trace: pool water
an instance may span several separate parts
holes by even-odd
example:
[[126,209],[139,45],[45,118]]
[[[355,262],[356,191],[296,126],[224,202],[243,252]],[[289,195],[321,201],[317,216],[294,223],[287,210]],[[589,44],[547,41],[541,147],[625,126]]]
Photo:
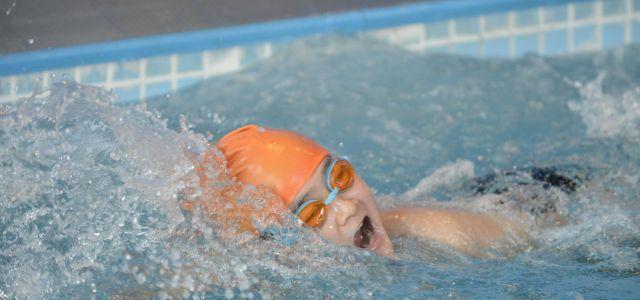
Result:
[[[367,298],[371,299],[476,298],[635,298],[640,292],[640,201],[640,47],[630,46],[599,52],[547,57],[528,55],[517,59],[475,58],[446,54],[415,53],[363,36],[308,37],[278,46],[272,57],[237,73],[212,78],[178,93],[164,95],[133,107],[110,104],[118,96],[107,91],[66,81],[39,96],[0,108],[0,266],[0,298],[256,298]],[[259,218],[255,212],[269,206],[274,196],[266,191],[225,178],[223,166],[211,160],[207,183],[203,186],[194,164],[211,143],[233,128],[249,123],[294,130],[316,139],[337,154],[349,156],[361,176],[374,188],[383,208],[404,205],[438,206],[453,203],[471,210],[487,209],[475,204],[483,193],[499,192],[508,201],[527,201],[528,196],[552,202],[564,225],[531,227],[534,246],[522,252],[499,253],[490,258],[471,258],[426,240],[394,239],[398,259],[387,259],[356,249],[333,246],[283,212],[278,214],[282,224]],[[222,220],[180,210],[180,201],[208,194],[218,204],[230,199],[244,206],[261,238],[232,232]],[[534,179],[532,168],[551,168],[576,182],[574,191]],[[478,182],[487,182],[489,188],[479,193]]]

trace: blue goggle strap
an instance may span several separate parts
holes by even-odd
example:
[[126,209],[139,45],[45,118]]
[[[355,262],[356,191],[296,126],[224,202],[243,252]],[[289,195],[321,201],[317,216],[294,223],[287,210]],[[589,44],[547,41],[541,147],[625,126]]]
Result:
[[[338,189],[334,189],[328,196],[324,201],[325,206],[329,206],[332,201],[335,200],[336,196],[338,195],[339,191]],[[296,209],[294,213],[295,215],[299,215],[304,208],[314,202],[319,201],[317,200],[310,200],[305,202],[302,205]]]
[[324,204],[327,206],[335,199],[339,192],[340,191],[336,188],[337,189],[332,190],[330,194],[328,196],[324,201]]
[[[347,157],[342,157],[339,159],[332,159],[330,163],[325,174],[325,181],[327,189],[331,191],[327,198],[323,202],[327,206],[335,199],[339,192],[339,189],[331,187],[330,182],[330,175],[336,162],[341,159],[349,161]],[[298,215],[305,207],[314,202],[319,200],[311,200],[304,202],[301,206],[297,208],[294,214]]]

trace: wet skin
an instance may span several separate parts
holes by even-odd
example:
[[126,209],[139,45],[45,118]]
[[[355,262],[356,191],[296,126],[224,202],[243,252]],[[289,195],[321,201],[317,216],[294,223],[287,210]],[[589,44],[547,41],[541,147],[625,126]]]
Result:
[[[327,220],[317,231],[334,244],[353,246],[366,249],[388,257],[393,257],[393,248],[388,234],[395,236],[410,236],[430,239],[449,246],[465,254],[473,256],[481,256],[481,250],[493,247],[496,243],[505,239],[508,231],[513,236],[526,238],[526,233],[522,226],[512,221],[485,214],[464,211],[418,207],[399,208],[381,213],[377,207],[375,197],[369,186],[357,174],[354,185],[348,189],[340,193],[328,207]],[[289,207],[293,211],[305,201],[312,199],[326,199],[330,192],[326,187],[324,175],[330,160],[328,156],[319,165],[312,176],[296,195]]]
[[[338,194],[328,207],[326,222],[318,229],[319,233],[333,243],[339,245],[346,245],[360,247],[373,251],[381,255],[389,257],[393,256],[392,244],[384,228],[383,222],[375,201],[375,196],[369,187],[357,174],[353,186]],[[293,199],[289,208],[293,211],[305,201],[312,199],[326,199],[330,192],[326,187],[324,176],[331,158],[327,157],[319,165],[312,176],[305,184]],[[373,232],[366,232],[365,243],[362,242],[361,232],[365,229],[368,225]]]

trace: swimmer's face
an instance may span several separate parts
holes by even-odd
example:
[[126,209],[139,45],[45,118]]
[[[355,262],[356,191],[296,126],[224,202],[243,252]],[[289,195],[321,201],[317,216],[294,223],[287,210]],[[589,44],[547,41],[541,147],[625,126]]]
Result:
[[[333,243],[340,245],[348,245],[366,249],[384,256],[393,256],[392,245],[384,228],[375,200],[375,196],[368,186],[357,174],[353,186],[339,193],[329,206],[326,220],[322,226],[318,228],[319,233]],[[325,200],[330,192],[326,187],[324,176],[331,158],[326,157],[316,169],[310,180],[306,182],[291,203],[290,208],[293,212],[304,202],[310,200]]]

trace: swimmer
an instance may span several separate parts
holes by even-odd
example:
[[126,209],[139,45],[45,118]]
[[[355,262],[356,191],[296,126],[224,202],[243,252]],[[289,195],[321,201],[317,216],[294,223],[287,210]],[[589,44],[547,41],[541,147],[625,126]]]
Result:
[[216,145],[225,157],[229,174],[242,182],[270,188],[283,202],[288,209],[299,218],[304,225],[312,228],[333,244],[362,248],[389,257],[393,257],[393,247],[389,236],[422,238],[448,246],[464,254],[481,257],[481,252],[514,236],[523,240],[527,239],[525,227],[517,221],[494,215],[450,208],[416,207],[404,207],[383,211],[378,210],[374,193],[347,159],[332,155],[329,151],[311,139],[290,131],[248,125],[230,132],[219,140]]

